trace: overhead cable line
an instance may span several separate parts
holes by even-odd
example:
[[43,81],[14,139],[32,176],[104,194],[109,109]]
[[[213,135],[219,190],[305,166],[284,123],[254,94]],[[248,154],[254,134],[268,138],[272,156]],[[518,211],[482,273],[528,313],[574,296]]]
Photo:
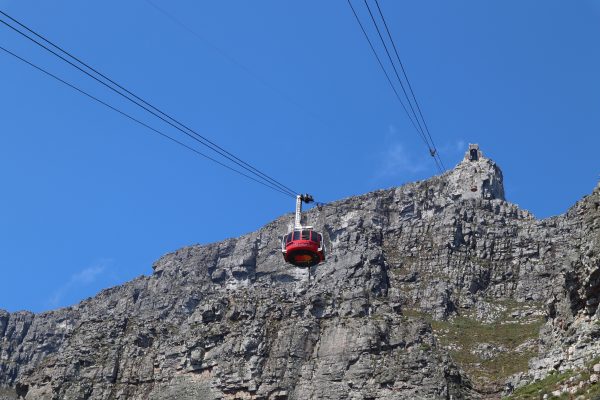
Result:
[[195,131],[131,92],[70,53],[0,10],[1,14],[6,16],[24,28],[77,62],[95,73],[120,89],[127,93],[127,95],[75,64],[33,38],[0,19],[0,21],[18,33],[30,40],[36,44],[95,80],[139,107],[145,110],[161,120],[182,132],[191,138],[221,155],[259,178],[267,181],[294,195],[296,192],[245,162]]
[[390,86],[395,94],[398,101],[406,113],[413,126],[421,136],[425,144],[428,146],[428,142],[426,138],[421,131],[420,131],[405,105],[400,96],[387,71],[384,66],[371,41],[350,0],[347,0],[350,7],[372,51],[382,71],[385,75]]
[[418,102],[409,79],[406,72],[403,64],[400,58],[395,42],[388,26],[386,20],[382,11],[379,4],[379,0],[375,0],[376,5],[380,16],[384,24],[386,31],[394,50],[397,59],[406,81],[411,94],[428,136],[434,150],[444,170],[446,169],[440,157],[432,137],[430,133],[429,129]]
[[[413,116],[416,120],[419,127],[420,132],[425,133],[421,122],[418,117],[414,107],[408,95],[403,82],[399,75],[398,71],[394,62],[391,56],[385,41],[383,37],[369,5],[368,4],[367,0],[364,0],[364,3],[367,8],[368,12],[377,32],[379,38],[382,44],[386,54],[390,63],[404,95],[407,100]],[[430,143],[428,142],[428,147],[430,147]]]
[[0,45],[0,50],[11,56],[32,67],[46,75],[67,86],[85,96],[127,118],[146,128],[171,141],[191,151],[196,154],[216,163],[228,169],[271,189],[275,190],[285,195],[295,198],[295,195],[286,192],[275,186],[259,180],[213,158],[159,130],[123,111],[111,105],[95,96],[72,84],[43,68],[5,48]]
[[288,196],[295,197],[275,186],[258,180],[247,174],[217,160],[178,140],[119,109],[63,79],[43,68],[7,49],[0,45],[0,50],[11,56],[32,67],[46,75],[67,86],[85,96],[127,118],[148,129],[177,144],[191,151],[196,154],[216,163],[226,168],[258,183]]
[[192,139],[214,151],[260,179],[268,182],[295,197],[297,192],[293,190],[239,158],[223,148],[186,125],[167,114],[127,89],[51,41],[15,19],[4,12],[0,10],[0,13],[53,47],[102,78],[111,83],[109,84],[78,65],[64,57],[29,35],[1,19],[0,22],[62,60],[85,74],[124,98],[158,118],[186,135]]
[[[421,123],[411,99],[406,90],[405,85],[399,74],[395,63],[391,56],[390,52],[381,32],[379,25],[375,18],[367,1],[368,0],[363,0],[380,40],[400,86],[404,95],[408,102],[410,108],[414,117],[417,121],[421,133],[426,138],[428,150],[440,172],[443,172],[442,166],[439,162],[436,156],[437,154],[437,150],[432,142],[430,142],[431,137],[427,135],[427,131],[423,127],[426,122]],[[413,97],[413,101],[416,102],[416,98]]]
[[[384,73],[397,98],[412,124],[415,129],[425,144],[437,167],[439,172],[443,172],[445,169],[433,142],[430,138],[428,130],[424,129],[425,123],[422,124],[407,92],[386,44],[378,24],[366,0],[364,2],[368,10],[371,19],[377,31],[379,37],[394,71],[396,77],[402,89],[402,91],[412,113],[408,111],[389,74],[383,64],[361,20],[351,2],[351,0],[347,1],[359,25],[361,30],[369,45],[381,69]],[[414,93],[411,88],[411,93]]]
[[309,116],[314,120],[326,126],[332,126],[323,117],[303,105],[283,90],[272,84],[266,79],[252,69],[248,67],[234,57],[211,42],[174,15],[174,14],[159,6],[154,2],[150,0],[145,0],[145,2],[173,23],[197,39],[206,46],[209,47],[224,58],[261,84],[295,107]]

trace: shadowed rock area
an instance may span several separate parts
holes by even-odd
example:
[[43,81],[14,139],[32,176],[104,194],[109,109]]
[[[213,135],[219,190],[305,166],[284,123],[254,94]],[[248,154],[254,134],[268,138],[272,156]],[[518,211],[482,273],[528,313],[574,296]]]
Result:
[[600,299],[600,191],[599,187],[562,216],[541,220],[505,201],[502,174],[498,166],[476,149],[452,170],[431,179],[335,202],[307,212],[308,221],[323,233],[328,252],[326,262],[307,271],[283,263],[279,241],[293,220],[288,214],[252,233],[213,244],[186,247],[163,257],[153,265],[153,273],[101,293],[74,306],[40,314],[0,312],[0,399],[69,399],[457,399],[498,398],[553,373],[582,367],[600,354],[600,321],[598,307]]

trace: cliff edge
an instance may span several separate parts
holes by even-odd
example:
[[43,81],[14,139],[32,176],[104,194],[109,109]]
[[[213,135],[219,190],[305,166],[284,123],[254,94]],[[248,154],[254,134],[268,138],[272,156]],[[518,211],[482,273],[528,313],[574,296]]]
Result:
[[213,244],[186,247],[163,257],[153,265],[153,273],[101,293],[74,306],[40,314],[0,312],[0,399],[403,399],[446,399],[495,398],[554,373],[581,367],[600,355],[600,311],[600,191],[599,187],[562,216],[541,220],[505,200],[502,174],[497,165],[473,145],[455,169],[427,180],[342,200],[308,211],[308,219],[323,235],[328,251],[326,262],[307,271],[283,263],[279,241],[293,217],[286,215],[249,234]]

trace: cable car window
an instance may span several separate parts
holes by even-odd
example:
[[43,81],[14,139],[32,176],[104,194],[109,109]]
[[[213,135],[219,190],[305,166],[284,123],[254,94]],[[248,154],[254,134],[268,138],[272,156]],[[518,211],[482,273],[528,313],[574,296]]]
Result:
[[302,240],[310,240],[310,231],[304,230],[306,231],[302,231]]
[[318,240],[316,241],[321,242],[322,240],[322,235],[321,234],[317,234]]
[[313,231],[311,234],[311,240],[315,242],[319,242],[320,241],[319,236],[319,234],[318,233]]
[[301,231],[294,231],[293,236],[293,240],[298,240],[300,239],[300,235]]
[[292,237],[292,233],[290,233],[286,235],[285,239],[286,243],[289,243],[290,242]]

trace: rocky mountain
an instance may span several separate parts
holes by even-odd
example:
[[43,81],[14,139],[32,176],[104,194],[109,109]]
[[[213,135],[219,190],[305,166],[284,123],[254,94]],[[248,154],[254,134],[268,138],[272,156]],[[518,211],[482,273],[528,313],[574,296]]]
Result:
[[452,170],[427,180],[342,200],[310,210],[305,217],[324,235],[328,261],[306,271],[283,263],[279,240],[293,222],[288,214],[249,234],[213,244],[187,247],[164,256],[153,265],[153,274],[104,291],[72,307],[37,314],[0,312],[0,399],[50,400],[59,399],[432,399],[525,398],[569,394],[592,398],[598,390],[594,372],[600,352],[600,186],[561,216],[540,220],[504,199],[502,172],[473,145],[463,161]]

